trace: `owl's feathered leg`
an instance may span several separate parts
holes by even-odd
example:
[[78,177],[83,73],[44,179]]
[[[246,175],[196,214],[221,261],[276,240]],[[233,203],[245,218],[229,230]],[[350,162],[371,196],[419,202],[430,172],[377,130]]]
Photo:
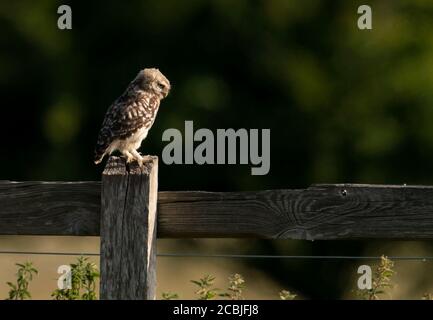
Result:
[[130,151],[130,152],[134,158],[138,163],[141,168],[143,165],[143,158],[137,150],[133,149],[131,150]]
[[130,152],[131,151],[126,150],[122,150],[121,153],[125,156],[126,160],[127,163],[131,163],[131,162],[136,159],[135,158]]

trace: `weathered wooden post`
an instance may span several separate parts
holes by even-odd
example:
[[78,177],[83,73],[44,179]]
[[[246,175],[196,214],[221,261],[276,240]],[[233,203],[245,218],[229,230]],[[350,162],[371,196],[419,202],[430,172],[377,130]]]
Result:
[[101,299],[120,299],[131,300],[154,299],[156,288],[156,221],[158,158],[151,156],[145,158],[144,164],[141,168],[135,163],[126,165],[124,158],[110,157],[102,176],[102,189],[101,228],[100,232],[101,242],[101,252],[100,259],[101,271],[100,294]]

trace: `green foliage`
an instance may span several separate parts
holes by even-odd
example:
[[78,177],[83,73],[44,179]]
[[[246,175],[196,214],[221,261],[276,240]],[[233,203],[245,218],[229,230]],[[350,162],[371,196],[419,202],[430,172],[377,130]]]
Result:
[[279,292],[279,296],[281,300],[293,300],[295,299],[297,295],[290,292],[291,291],[286,290],[282,290]]
[[167,292],[163,292],[162,295],[162,300],[171,300],[178,299],[179,297],[177,293]]
[[[210,300],[218,297],[225,298],[232,300],[239,300],[243,299],[242,294],[244,287],[245,279],[239,274],[234,274],[228,277],[229,282],[227,292],[218,293],[222,290],[213,287],[215,279],[216,278],[210,275],[206,275],[198,280],[191,280],[191,282],[198,286],[198,290],[194,292],[198,297],[199,300]],[[162,299],[167,300],[178,298],[178,294],[168,293],[162,293]]]
[[229,276],[228,281],[229,279],[229,285],[226,293],[220,294],[221,297],[225,297],[231,300],[243,300],[242,293],[245,286],[245,281],[243,277],[239,274],[236,273],[236,274]]
[[204,277],[198,280],[192,280],[190,281],[199,287],[197,291],[195,293],[198,297],[199,300],[210,300],[218,296],[218,293],[219,289],[213,287],[214,282],[215,278],[209,275],[205,275]]
[[33,280],[33,276],[39,272],[32,266],[34,265],[30,262],[26,262],[23,264],[18,263],[15,265],[19,267],[16,275],[17,279],[16,283],[7,282],[7,284],[10,288],[9,294],[9,298],[6,300],[19,300],[30,299],[31,295],[28,289],[29,283]]
[[[215,277],[208,275],[206,275],[198,280],[192,280],[190,281],[199,287],[195,293],[198,297],[199,300],[210,300],[218,297],[227,299],[232,300],[244,300],[243,293],[245,286],[245,281],[242,275],[236,273],[228,277],[228,287],[226,292],[219,293],[221,290],[213,287],[215,279]],[[285,300],[291,300],[295,299],[297,295],[293,294],[286,290],[282,290],[279,294],[280,299]],[[169,300],[176,299],[179,297],[177,293],[166,292],[162,294],[162,300]]]
[[[76,263],[71,264],[71,289],[57,289],[50,295],[56,300],[96,300],[96,282],[100,275],[97,266],[84,257],[79,257]],[[228,277],[228,284],[227,291],[220,293],[221,290],[214,287],[215,277],[210,275],[206,275],[198,280],[191,280],[198,288],[195,292],[199,300],[210,300],[218,297],[233,300],[242,300],[245,287],[245,281],[242,275],[236,273]],[[388,293],[387,290],[393,288],[392,278],[395,273],[394,268],[394,262],[383,255],[379,264],[374,268],[374,272],[372,280],[372,288],[367,290],[358,290],[357,293],[362,299],[371,300],[379,300],[383,294]],[[31,295],[28,289],[30,283],[38,272],[30,261],[23,264],[15,264],[19,267],[16,275],[17,279],[16,283],[6,282],[10,288],[8,300],[19,300],[30,299]],[[282,300],[293,300],[298,296],[287,290],[281,290],[278,297]],[[171,300],[180,298],[177,293],[169,292],[162,293],[162,300]],[[433,300],[433,294],[426,293],[422,296],[422,300]]]
[[362,299],[371,300],[379,300],[381,295],[387,293],[386,289],[390,289],[394,286],[391,282],[392,277],[395,273],[394,269],[394,262],[389,259],[385,256],[382,256],[380,263],[376,268],[372,280],[372,288],[364,290],[358,290],[358,294]]
[[96,281],[99,277],[99,272],[97,266],[93,262],[88,262],[88,258],[79,257],[76,263],[71,264],[71,289],[57,289],[50,295],[56,300],[97,300],[96,291]]
[[431,293],[426,293],[422,296],[422,300],[433,300],[433,294]]

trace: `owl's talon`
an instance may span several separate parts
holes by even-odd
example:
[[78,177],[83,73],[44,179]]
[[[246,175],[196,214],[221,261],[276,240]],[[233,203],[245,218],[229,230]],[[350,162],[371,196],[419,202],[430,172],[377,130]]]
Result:
[[137,161],[137,162],[141,169],[142,166],[143,168],[143,162],[144,160],[140,153],[136,150],[132,149],[134,150],[130,150],[129,153],[131,154],[135,161]]
[[125,158],[127,164],[131,164],[129,163],[133,162],[134,158],[132,154],[129,152],[125,150],[126,151],[122,151],[123,155]]
[[141,156],[138,160],[137,158],[136,160],[140,168],[142,168],[144,165],[144,160]]

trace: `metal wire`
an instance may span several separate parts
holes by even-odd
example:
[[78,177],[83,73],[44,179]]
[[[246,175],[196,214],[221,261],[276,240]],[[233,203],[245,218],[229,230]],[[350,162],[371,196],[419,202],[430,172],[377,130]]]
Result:
[[[209,254],[187,253],[158,253],[157,257],[174,258],[218,258],[241,259],[282,259],[305,260],[380,260],[382,256],[365,256],[321,255],[260,255],[238,254]],[[42,252],[20,251],[0,251],[0,254],[21,255],[43,255],[66,256],[100,256],[100,253],[76,252]],[[389,256],[388,258],[392,260],[413,261],[420,261],[422,262],[433,261],[433,256]]]
[[40,252],[20,251],[0,251],[0,254],[6,254],[15,255],[13,254],[22,255],[46,255],[65,256],[98,256],[101,254],[97,253],[90,253],[82,252],[84,253],[74,252]]
[[[178,257],[201,258],[229,258],[252,259],[283,259],[314,260],[379,260],[383,257],[379,256],[339,256],[327,255],[329,256],[319,255],[316,256],[312,255],[251,255],[229,254],[192,254],[162,253],[157,256],[164,257]],[[389,256],[388,258],[392,260],[422,261],[433,261],[433,256]]]

